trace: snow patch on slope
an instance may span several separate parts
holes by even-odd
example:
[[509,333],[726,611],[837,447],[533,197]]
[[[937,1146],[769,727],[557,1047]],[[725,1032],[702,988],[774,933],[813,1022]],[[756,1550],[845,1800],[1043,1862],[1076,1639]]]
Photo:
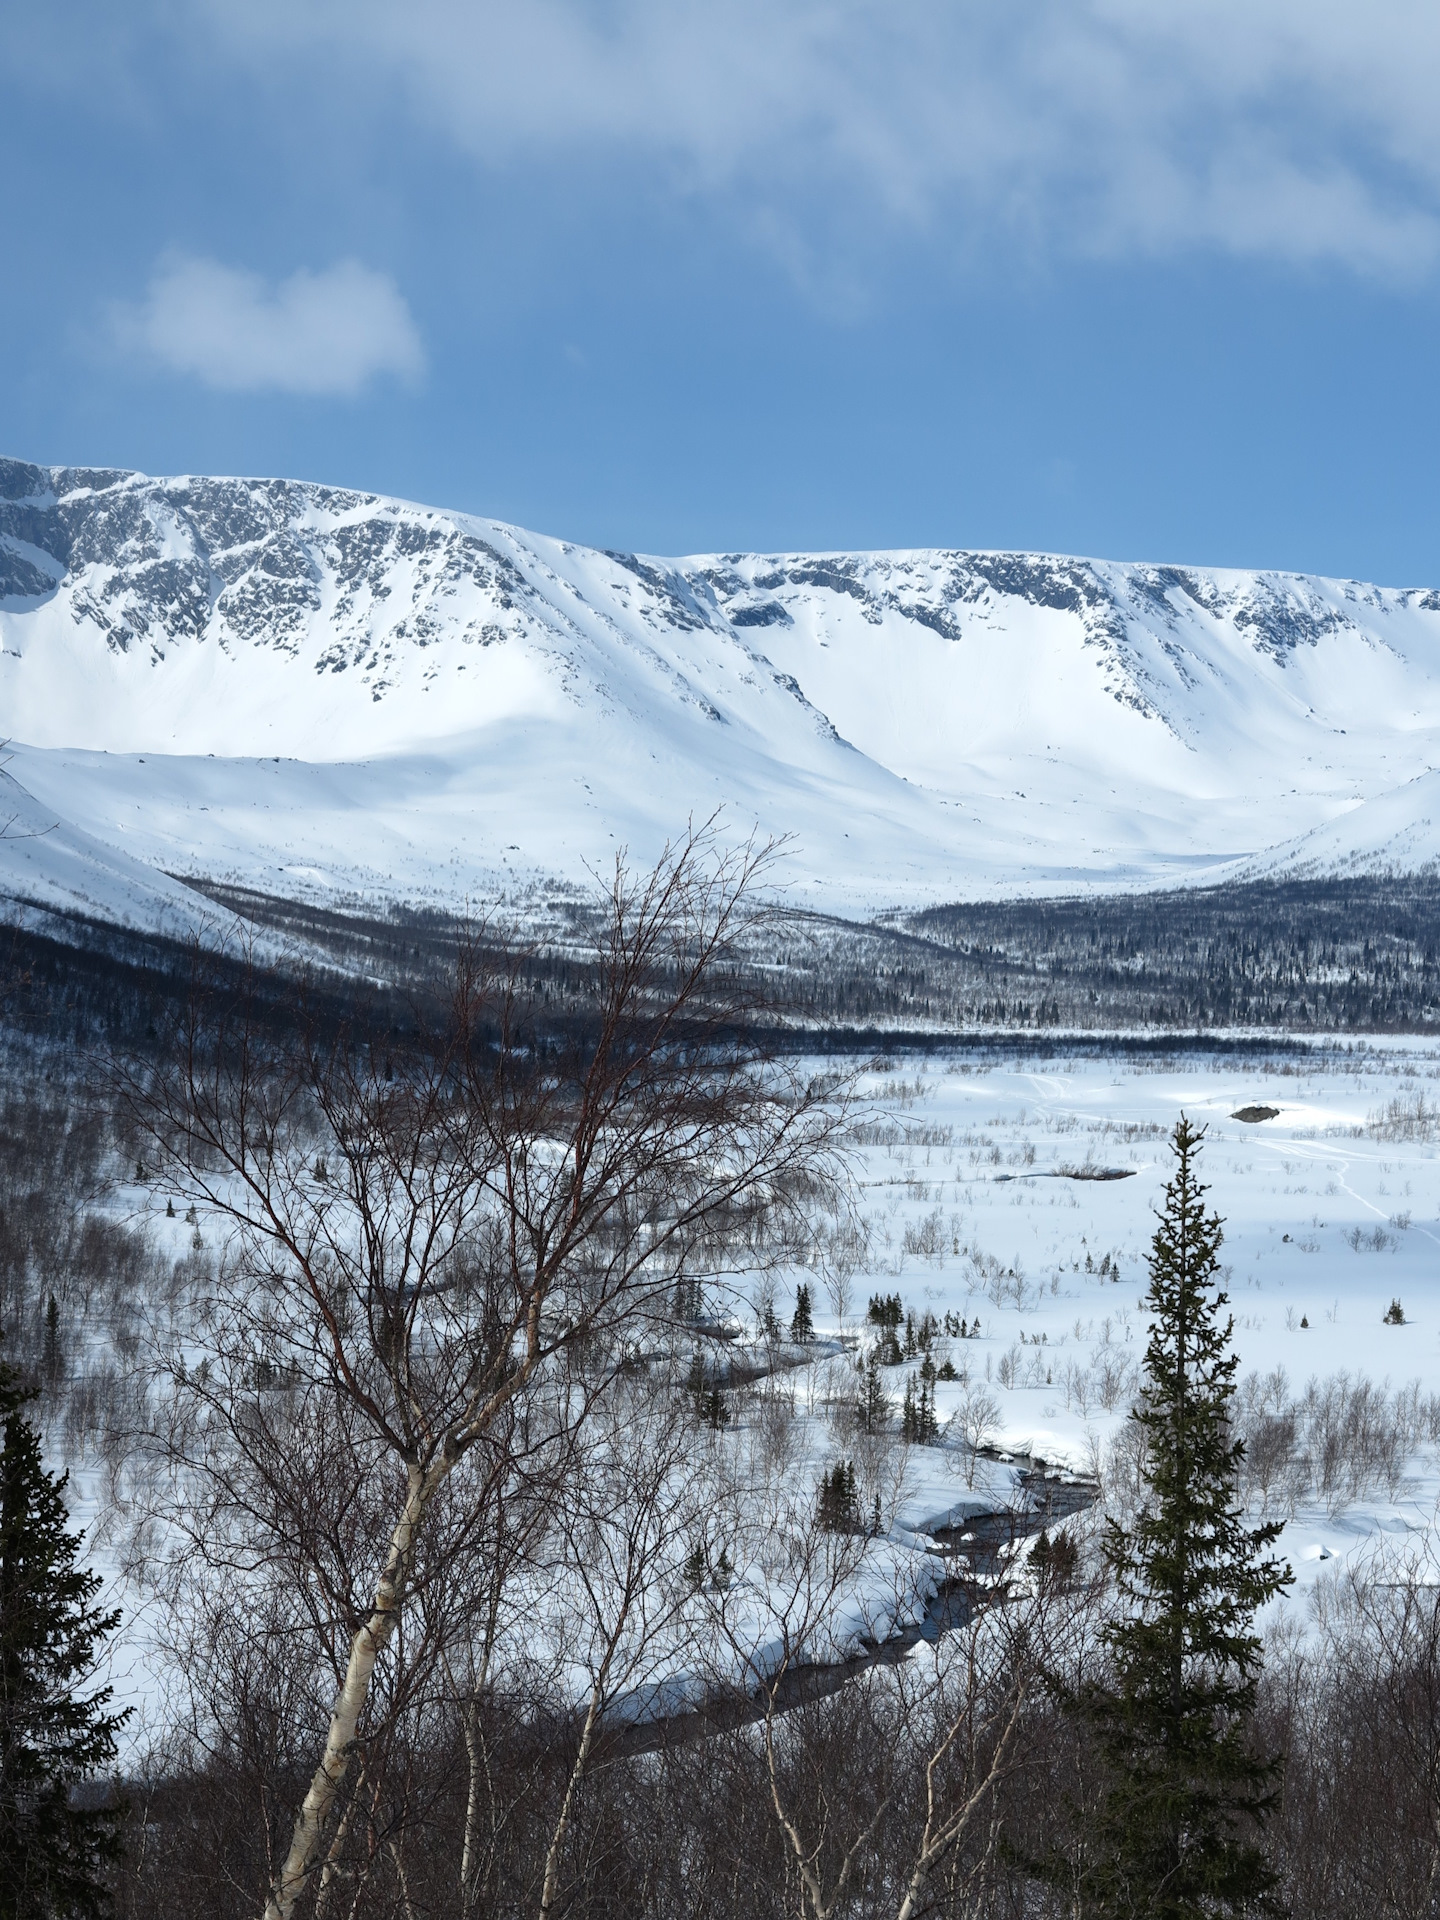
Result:
[[62,821],[7,773],[0,770],[0,898],[14,902],[10,916],[29,924],[49,925],[53,918],[91,920],[183,939],[210,927],[216,916],[204,899],[169,875]]
[[1340,818],[1237,866],[1233,877],[1238,879],[1285,878],[1301,879],[1324,875],[1433,872],[1440,864],[1440,772],[1430,772],[1354,807]]

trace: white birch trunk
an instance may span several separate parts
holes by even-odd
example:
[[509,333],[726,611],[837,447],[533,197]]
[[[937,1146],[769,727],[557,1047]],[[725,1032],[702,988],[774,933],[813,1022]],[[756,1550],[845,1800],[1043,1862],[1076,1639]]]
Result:
[[552,1912],[558,1881],[561,1850],[567,1832],[573,1799],[587,1764],[601,1697],[601,1683],[597,1682],[592,1690],[577,1756],[568,1781],[559,1816],[547,1851],[539,1910],[542,1920]]
[[372,1610],[352,1639],[346,1672],[333,1706],[324,1753],[296,1818],[288,1854],[271,1887],[264,1912],[266,1920],[290,1920],[324,1854],[326,1827],[352,1758],[357,1728],[377,1661],[393,1634],[413,1551],[414,1537],[430,1499],[451,1468],[442,1457],[428,1475],[411,1468],[405,1502],[391,1535],[384,1569],[377,1585]]
[[927,1765],[927,1818],[916,1861],[896,1920],[913,1920],[919,1909],[921,1896],[932,1871],[947,1852],[959,1842],[987,1791],[1003,1772],[1018,1727],[1026,1690],[1023,1684],[1018,1688],[1008,1721],[985,1776],[961,1808],[937,1826],[935,1815],[935,1774],[938,1763],[948,1751],[959,1728],[958,1721]]
[[474,1886],[480,1788],[480,1734],[478,1724],[478,1709],[473,1700],[465,1708],[463,1725],[468,1767],[467,1795],[460,1875],[461,1912],[468,1917],[475,1907]]

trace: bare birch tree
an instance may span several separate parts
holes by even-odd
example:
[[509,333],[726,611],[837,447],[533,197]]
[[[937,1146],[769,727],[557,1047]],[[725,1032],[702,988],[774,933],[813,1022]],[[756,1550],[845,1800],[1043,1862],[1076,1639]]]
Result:
[[[1384,1824],[1378,1828],[1388,1843],[1387,1877],[1394,1876],[1388,1892],[1397,1910],[1433,1913],[1440,1907],[1440,1554],[1431,1535],[1374,1550],[1317,1590],[1315,1610],[1321,1647],[1344,1699],[1352,1751],[1371,1781],[1384,1778]],[[1409,1901],[1397,1893],[1408,1869],[1418,1888]]]
[[564,1855],[575,1803],[590,1770],[603,1761],[606,1735],[623,1735],[626,1724],[666,1708],[666,1679],[683,1649],[678,1629],[688,1595],[683,1566],[686,1548],[703,1518],[703,1486],[688,1468],[694,1437],[675,1384],[645,1382],[607,1405],[585,1449],[584,1464],[557,1516],[565,1537],[564,1588],[555,1616],[561,1632],[566,1669],[583,1688],[578,1737],[543,1861],[538,1909],[540,1920],[548,1920],[564,1902]]
[[[337,1471],[375,1539],[370,1584],[345,1605],[343,1580],[317,1605],[316,1632],[337,1637],[339,1675],[319,1754],[265,1902],[266,1920],[288,1920],[325,1867],[379,1664],[393,1643],[462,1464],[484,1483],[513,1449],[535,1445],[535,1413],[547,1435],[572,1430],[623,1355],[623,1331],[673,1299],[677,1282],[712,1279],[753,1260],[756,1216],[801,1211],[836,1170],[837,1114],[820,1092],[743,1040],[751,1008],[728,957],[753,915],[769,852],[726,853],[700,831],[637,880],[618,865],[567,1021],[548,1020],[527,986],[526,961],[479,937],[460,951],[448,1016],[407,1044],[351,1031],[274,1041],[246,998],[193,1000],[169,1071],[126,1085],[132,1119],[149,1136],[159,1174],[223,1233],[222,1287],[208,1305],[212,1329],[229,1309],[235,1334],[200,1395],[176,1358],[170,1463],[183,1482],[176,1505],[258,1530],[256,1552],[284,1536],[307,1486],[316,1488],[316,1537],[324,1539],[324,1476]],[[276,1425],[263,1411],[277,1386],[296,1394],[305,1418]],[[450,1502],[451,1546],[463,1549],[471,1506]]]

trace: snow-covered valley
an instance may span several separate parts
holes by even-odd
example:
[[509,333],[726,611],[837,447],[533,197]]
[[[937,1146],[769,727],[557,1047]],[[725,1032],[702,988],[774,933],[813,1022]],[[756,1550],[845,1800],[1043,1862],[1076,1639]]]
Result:
[[[858,1462],[863,1510],[880,1500],[884,1526],[843,1597],[831,1655],[918,1619],[946,1570],[932,1535],[978,1514],[1028,1503],[1018,1476],[1032,1469],[1099,1483],[1112,1510],[1126,1501],[1125,1426],[1139,1383],[1149,1318],[1144,1298],[1154,1211],[1174,1167],[1167,1138],[1181,1110],[1208,1129],[1202,1170],[1226,1227],[1222,1258],[1240,1364],[1240,1420],[1251,1449],[1243,1490],[1250,1513],[1284,1523],[1279,1545],[1298,1577],[1265,1623],[1305,1635],[1326,1585],[1391,1553],[1440,1557],[1440,1292],[1434,1279],[1440,1224],[1440,1057],[1429,1041],[1283,1048],[1228,1060],[1181,1049],[1152,1057],[1060,1049],[1040,1062],[1007,1052],[872,1061],[858,1080],[855,1230],[788,1273],[759,1275],[709,1304],[723,1335],[692,1337],[726,1391],[726,1423],[686,1465],[729,1552],[761,1646],[775,1599],[745,1544],[757,1516],[734,1489],[749,1484],[761,1455],[802,1505],[839,1458]],[[120,1182],[107,1203],[116,1225],[141,1234],[177,1272],[222,1242],[217,1223],[172,1207],[157,1189]],[[116,1654],[115,1676],[146,1738],[157,1714],[142,1595],[120,1579],[112,1587],[135,1624]],[[707,1685],[693,1621],[686,1621],[647,1668],[647,1712],[674,1711]],[[869,1303],[898,1299],[907,1322],[881,1375],[885,1432],[867,1437],[855,1421],[867,1356],[886,1352]],[[103,1374],[132,1351],[147,1303],[132,1298],[88,1328],[75,1372]],[[787,1329],[802,1285],[810,1290],[816,1339],[810,1348],[782,1343],[780,1372],[766,1371],[765,1308]],[[81,1447],[71,1453],[77,1509],[92,1524],[106,1514],[107,1470]],[[929,1364],[938,1429],[927,1443],[902,1445],[901,1408]]]
[[1440,856],[1433,783],[1440,757],[1440,594],[1294,576],[961,551],[655,558],[598,552],[487,520],[314,485],[42,468],[0,461],[0,736],[9,740],[0,888],[59,910],[159,928],[196,912],[195,896],[170,875],[215,877],[288,897],[354,896],[461,905],[576,878],[623,846],[646,861],[694,815],[790,839],[789,876],[799,902],[851,916],[997,894],[1131,888],[1264,873],[1420,870]]

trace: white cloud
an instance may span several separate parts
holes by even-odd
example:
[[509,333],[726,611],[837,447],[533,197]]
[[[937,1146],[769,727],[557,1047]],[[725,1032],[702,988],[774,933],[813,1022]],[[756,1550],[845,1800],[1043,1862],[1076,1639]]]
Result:
[[425,365],[421,341],[404,298],[391,279],[351,259],[316,272],[302,269],[273,287],[256,274],[201,258],[172,254],[160,262],[142,303],[112,310],[114,335],[122,347],[223,391],[353,396],[380,374],[417,378]]
[[343,89],[369,79],[381,101],[399,81],[416,116],[486,162],[611,151],[658,162],[680,190],[739,195],[757,221],[845,228],[857,236],[899,226],[974,236],[1006,231],[1035,246],[1109,255],[1209,248],[1294,262],[1336,262],[1363,273],[1411,276],[1440,261],[1440,9],[1424,0],[1056,0],[524,0],[200,0],[190,0],[190,19],[261,77],[307,61],[313,81]]

